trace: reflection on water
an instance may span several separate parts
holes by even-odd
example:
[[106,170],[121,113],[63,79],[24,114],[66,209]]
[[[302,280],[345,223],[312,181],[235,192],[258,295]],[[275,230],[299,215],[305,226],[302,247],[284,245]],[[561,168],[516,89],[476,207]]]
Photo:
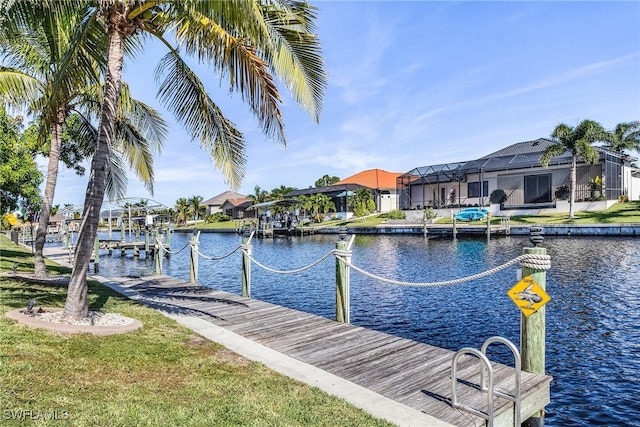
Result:
[[[552,268],[547,275],[547,293],[553,298],[547,306],[547,372],[553,376],[551,404],[547,407],[546,424],[550,426],[578,426],[591,425],[626,426],[636,422],[640,413],[640,319],[640,240],[632,238],[547,238],[544,245],[552,259]],[[458,285],[438,288],[396,286],[373,280],[354,271],[351,275],[351,320],[355,324],[453,350],[468,346],[477,348],[490,336],[501,335],[519,345],[520,314],[506,293],[516,282],[516,269],[512,268],[482,279]],[[377,275],[402,281],[423,282],[447,280],[477,273],[501,264],[521,254],[528,241],[519,237],[504,237],[491,240],[426,240],[419,236],[357,236],[353,250],[353,264]],[[292,275],[272,274],[254,265],[252,269],[252,297],[335,319],[335,259],[330,257],[314,268]],[[273,269],[290,270],[310,264],[335,247],[336,236],[315,236],[253,240],[253,257]],[[241,293],[241,253],[237,252],[222,261],[199,260],[200,283],[237,294]],[[153,259],[107,256],[105,252],[100,261],[101,275],[145,275],[154,273]],[[240,235],[201,234],[200,252],[211,257],[219,257],[229,253],[241,243]],[[164,273],[189,281],[189,249],[164,261]],[[177,250],[187,243],[192,235],[175,233],[172,237],[172,249]],[[494,356],[510,364],[510,356],[497,350]]]

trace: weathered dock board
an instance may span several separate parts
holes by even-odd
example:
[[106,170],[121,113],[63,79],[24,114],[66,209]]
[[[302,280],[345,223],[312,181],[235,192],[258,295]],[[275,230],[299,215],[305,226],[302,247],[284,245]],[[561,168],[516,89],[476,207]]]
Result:
[[[109,278],[113,285],[137,292],[142,301],[157,309],[196,316],[301,361],[317,367],[410,407],[456,426],[485,425],[485,419],[451,407],[451,363],[454,355],[451,351],[352,325],[344,324],[318,316],[225,292],[191,284],[168,276],[153,276],[144,278]],[[458,366],[458,401],[486,412],[486,394],[479,391],[480,366],[476,358],[463,355]],[[549,403],[551,377],[522,372],[522,420],[526,419]],[[496,390],[512,392],[514,388],[514,368],[493,363]],[[513,426],[513,402],[496,397],[494,426]]]

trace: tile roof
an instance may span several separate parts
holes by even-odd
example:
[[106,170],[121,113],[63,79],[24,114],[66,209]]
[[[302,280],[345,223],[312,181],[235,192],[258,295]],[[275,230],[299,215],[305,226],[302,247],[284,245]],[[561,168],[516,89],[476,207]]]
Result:
[[401,173],[390,172],[380,169],[370,169],[358,173],[342,180],[336,183],[335,185],[348,184],[356,184],[375,189],[387,189],[396,187],[396,178],[403,174]]
[[246,195],[238,193],[234,191],[229,190],[202,202],[201,205],[210,206],[221,206],[226,200],[233,199],[246,198]]

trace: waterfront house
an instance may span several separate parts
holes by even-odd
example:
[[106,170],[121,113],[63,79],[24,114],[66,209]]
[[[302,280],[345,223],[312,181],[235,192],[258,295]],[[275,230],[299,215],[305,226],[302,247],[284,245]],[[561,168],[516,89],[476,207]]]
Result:
[[398,203],[396,184],[396,179],[402,174],[387,171],[380,169],[370,169],[358,173],[342,180],[331,186],[319,187],[313,187],[293,191],[286,194],[286,197],[309,196],[315,194],[324,194],[330,198],[334,203],[339,216],[347,219],[353,216],[353,212],[348,209],[348,197],[353,194],[358,190],[364,188],[369,189],[373,194],[377,212],[385,213],[395,209]]
[[246,197],[242,197],[240,198],[234,198],[225,200],[220,207],[220,211],[226,215],[231,219],[242,219],[246,217],[254,217],[255,215],[254,211],[249,211],[248,216],[246,211],[248,207],[252,206],[253,200]]
[[[476,206],[490,206],[490,194],[496,190],[504,190],[507,199],[499,206],[501,210],[529,208],[563,208],[568,204],[571,154],[566,152],[551,159],[548,169],[540,166],[540,156],[554,141],[542,138],[536,140],[517,143],[475,160],[453,163],[419,167],[399,176],[396,181],[400,209],[421,209],[428,206],[438,208]],[[593,165],[578,161],[577,173],[576,202],[600,200],[607,206],[614,203],[623,194],[628,194],[633,181],[630,164],[633,159],[626,155],[601,147],[595,147],[601,155],[599,161]]]
[[223,204],[229,200],[242,199],[246,199],[246,196],[237,192],[229,190],[219,194],[213,197],[202,202],[201,205],[206,206],[206,214],[209,215],[214,214],[219,212],[224,213],[222,209]]
[[373,193],[376,206],[376,211],[383,213],[387,213],[396,208],[398,204],[398,194],[396,186],[396,180],[402,173],[390,172],[380,169],[370,169],[358,173],[342,180],[336,183],[336,185],[350,184],[354,184],[369,188]]

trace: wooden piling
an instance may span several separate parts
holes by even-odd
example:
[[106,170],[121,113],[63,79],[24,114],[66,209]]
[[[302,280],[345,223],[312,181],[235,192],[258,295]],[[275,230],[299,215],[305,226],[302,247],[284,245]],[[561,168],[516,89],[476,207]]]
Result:
[[455,241],[457,232],[456,227],[456,219],[455,214],[452,219],[453,221],[453,225],[452,230],[453,238]]
[[190,257],[190,282],[194,284],[198,284],[198,238],[200,233],[198,230],[197,234],[194,234],[191,238],[190,244],[191,248]]
[[[349,299],[350,285],[349,268],[345,262],[340,257],[336,257],[336,321],[344,323],[350,323],[350,297]],[[336,249],[340,251],[348,251],[348,243],[343,241],[338,241],[336,244]],[[350,256],[345,256],[346,260],[350,261]]]
[[487,240],[490,240],[491,230],[491,221],[490,214],[487,214],[486,217],[486,234]]
[[[521,316],[521,346],[522,368],[525,371],[540,374],[545,374],[545,361],[546,319],[545,306],[542,306],[534,313],[527,317],[523,314]],[[544,291],[546,287],[546,271],[523,266],[522,273],[523,277],[530,276]],[[523,423],[524,426],[533,427],[542,427],[544,424],[544,411],[541,410]],[[546,255],[546,249],[541,247],[531,247],[529,248],[523,248],[523,254],[537,254]]]
[[251,261],[249,257],[251,255],[252,247],[250,244],[251,237],[243,238],[243,243],[246,247],[242,254],[242,296],[251,298]]
[[155,270],[157,275],[161,275],[162,273],[162,256],[163,256],[162,252],[163,252],[161,247],[156,240],[154,255],[155,266]]

